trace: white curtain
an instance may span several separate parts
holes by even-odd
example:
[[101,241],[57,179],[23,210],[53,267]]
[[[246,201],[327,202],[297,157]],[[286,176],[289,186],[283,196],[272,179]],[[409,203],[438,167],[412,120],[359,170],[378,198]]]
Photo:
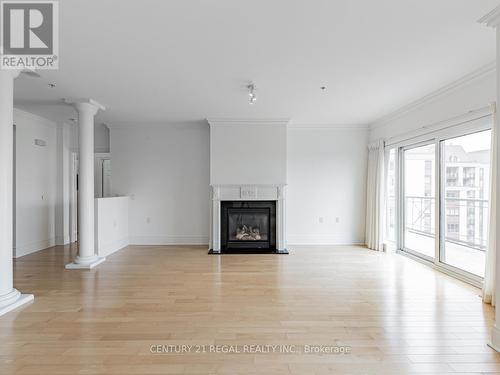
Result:
[[366,246],[371,249],[379,251],[383,251],[383,233],[384,211],[385,206],[384,201],[385,196],[384,193],[384,165],[385,167],[384,158],[384,143],[381,139],[381,141],[373,143],[368,146],[369,151],[368,158],[367,194],[366,221]]
[[486,264],[483,288],[483,301],[486,303],[490,303],[495,307],[495,282],[496,260],[496,206],[497,200],[496,193],[498,178],[496,171],[498,166],[497,159],[498,151],[497,146],[498,118],[496,112],[496,108],[495,104],[492,104],[493,120],[491,138],[491,147],[490,182],[489,207],[490,207],[489,220],[489,231],[486,258]]

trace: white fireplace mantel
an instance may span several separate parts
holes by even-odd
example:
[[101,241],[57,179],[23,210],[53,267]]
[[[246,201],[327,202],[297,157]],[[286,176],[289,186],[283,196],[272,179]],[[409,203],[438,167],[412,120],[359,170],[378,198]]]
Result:
[[210,251],[217,254],[221,252],[221,201],[249,201],[253,200],[258,201],[276,201],[276,245],[278,253],[287,253],[285,239],[285,191],[286,185],[282,184],[237,185],[224,184],[226,185],[211,185],[212,191],[211,221],[210,242]]

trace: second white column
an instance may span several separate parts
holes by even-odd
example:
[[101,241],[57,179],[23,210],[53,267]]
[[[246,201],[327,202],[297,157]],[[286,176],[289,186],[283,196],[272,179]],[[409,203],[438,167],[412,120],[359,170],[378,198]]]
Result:
[[66,102],[72,104],[78,112],[79,140],[79,174],[78,183],[79,187],[78,196],[78,231],[79,253],[72,263],[66,265],[66,269],[89,269],[94,267],[103,262],[106,258],[100,257],[95,253],[94,222],[94,200],[95,196],[94,191],[94,117],[97,113],[99,109],[104,110],[104,107],[92,99],[71,99]]

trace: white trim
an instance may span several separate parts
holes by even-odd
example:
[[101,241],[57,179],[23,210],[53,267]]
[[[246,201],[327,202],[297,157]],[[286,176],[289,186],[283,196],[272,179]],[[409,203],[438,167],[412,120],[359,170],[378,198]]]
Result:
[[476,281],[464,275],[459,272],[456,272],[451,269],[444,267],[439,263],[437,264],[433,262],[415,255],[406,251],[397,248],[396,253],[397,254],[407,257],[420,263],[436,270],[454,278],[480,289],[482,288],[482,283]]
[[21,294],[14,302],[8,305],[0,307],[0,316],[1,316],[28,303],[33,301],[34,299],[34,295],[32,294]]
[[51,238],[37,241],[29,242],[20,246],[19,247],[17,243],[14,249],[14,258],[18,258],[40,251],[52,247],[56,245],[56,237]]
[[351,246],[365,246],[365,242],[364,239],[354,239],[345,238],[342,236],[331,234],[310,235],[308,234],[288,234],[287,239],[288,247],[295,245],[314,245]]
[[407,144],[414,144],[441,137],[447,132],[454,132],[452,133],[467,131],[467,128],[476,129],[480,130],[481,127],[473,122],[492,116],[494,109],[493,105],[489,105],[446,120],[440,121],[429,125],[425,125],[420,128],[410,132],[385,139],[386,147],[400,147]]
[[64,235],[66,236],[56,236],[55,239],[55,245],[58,246],[62,246],[70,243],[70,236],[68,235]]
[[372,122],[370,126],[371,129],[375,129],[390,125],[390,122],[408,113],[425,105],[435,101],[440,98],[448,95],[464,87],[465,86],[490,74],[494,74],[496,70],[496,60],[486,65],[441,88],[430,93],[417,100],[405,105],[394,111]]
[[185,235],[160,235],[158,236],[129,236],[129,243],[131,246],[136,245],[209,245],[209,236]]
[[99,109],[103,111],[106,109],[105,106],[95,100],[91,98],[67,98],[63,101],[67,104],[75,106],[81,104],[88,104],[94,107],[98,110],[100,110]]
[[42,124],[48,127],[55,128],[57,124],[56,122],[32,113],[27,111],[16,108],[14,108],[13,112],[14,120],[14,124],[19,125],[18,122],[18,118],[23,119],[30,121],[34,121]]
[[484,24],[489,27],[496,27],[500,25],[500,6],[498,6],[484,16],[480,18],[477,22],[481,24]]
[[366,124],[308,124],[292,123],[287,125],[288,129],[309,129],[314,130],[318,129],[323,130],[350,130],[354,131],[361,130],[369,130],[370,126]]
[[104,244],[101,245],[97,252],[99,257],[106,257],[112,254],[125,248],[129,245],[129,240],[128,236],[115,241],[112,241],[108,243]]
[[102,257],[96,257],[92,262],[88,263],[79,263],[73,262],[65,265],[65,269],[70,270],[89,270],[94,268],[100,264],[104,262],[105,262],[106,258]]
[[210,127],[219,126],[286,126],[290,122],[290,118],[266,118],[246,119],[224,118],[207,118]]

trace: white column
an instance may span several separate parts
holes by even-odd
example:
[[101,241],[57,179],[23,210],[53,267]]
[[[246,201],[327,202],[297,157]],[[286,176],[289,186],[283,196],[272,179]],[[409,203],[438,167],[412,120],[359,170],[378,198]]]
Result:
[[13,179],[13,163],[14,159],[13,150],[13,96],[14,80],[18,75],[20,71],[0,70],[0,316],[34,299],[33,295],[25,295],[13,288]]
[[78,113],[79,139],[79,173],[78,218],[79,230],[78,234],[79,254],[72,263],[66,265],[66,269],[90,269],[103,262],[106,258],[100,257],[95,253],[94,220],[94,202],[95,198],[94,193],[94,117],[99,109],[104,110],[104,107],[92,99],[68,99],[66,102],[73,105],[76,109]]
[[277,187],[276,227],[276,243],[277,253],[284,254],[288,254],[288,251],[286,247],[286,200],[285,191],[286,187],[285,185]]
[[[500,302],[499,304],[500,296],[500,240],[500,220],[497,219],[496,224],[496,228],[490,228],[490,230],[496,230],[497,245],[496,254],[496,264],[495,293],[496,297],[495,322],[492,332],[490,346],[497,351],[500,352]],[[500,16],[500,7],[499,6],[478,21],[496,29],[496,45],[497,57],[496,61],[497,67],[497,77],[496,81],[497,93],[497,104],[500,97]],[[497,155],[497,175],[500,176],[500,151]],[[500,199],[497,199],[497,203],[496,207],[497,217],[500,212]],[[497,141],[497,145],[500,145],[500,132],[496,131]],[[500,184],[497,184],[497,197],[500,193]],[[498,122],[493,125],[499,127],[498,116],[496,116]]]
[[211,225],[211,248],[209,253],[217,254],[221,254],[220,227],[221,223],[220,212],[221,208],[220,191],[220,187],[216,186],[212,186],[212,207],[211,212],[212,216]]

